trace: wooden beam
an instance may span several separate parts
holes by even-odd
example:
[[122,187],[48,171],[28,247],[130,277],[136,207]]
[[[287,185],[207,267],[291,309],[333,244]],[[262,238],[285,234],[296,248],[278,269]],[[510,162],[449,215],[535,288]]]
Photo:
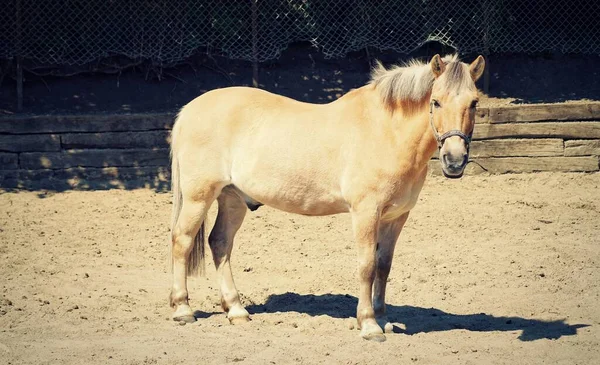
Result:
[[553,104],[531,105],[489,107],[488,123],[494,123],[525,122],[551,121],[564,120],[585,120],[600,119],[600,103],[573,104]]
[[[483,173],[497,174],[512,173],[553,172],[590,172],[599,171],[599,164],[598,157],[592,156],[586,156],[584,157],[518,157],[496,158],[486,158],[474,159],[475,163],[469,163],[465,171],[465,175],[475,175]],[[431,160],[429,163],[429,171],[434,175],[441,175],[441,169],[439,160]]]
[[565,141],[565,156],[580,156],[593,155],[600,156],[600,138],[595,140],[577,140]]
[[258,27],[257,23],[258,11],[257,6],[258,8],[258,0],[251,0],[252,16],[252,39],[253,57],[253,61],[252,65],[253,71],[252,83],[253,87],[258,88],[259,86],[258,63]]
[[17,109],[18,112],[22,111],[23,107],[23,80],[22,57],[22,46],[21,11],[21,0],[16,0],[16,35],[15,39],[16,43],[16,73]]
[[473,139],[478,140],[504,138],[552,138],[575,139],[593,139],[600,138],[600,122],[541,122],[539,123],[520,123],[498,124],[479,124],[475,127]]

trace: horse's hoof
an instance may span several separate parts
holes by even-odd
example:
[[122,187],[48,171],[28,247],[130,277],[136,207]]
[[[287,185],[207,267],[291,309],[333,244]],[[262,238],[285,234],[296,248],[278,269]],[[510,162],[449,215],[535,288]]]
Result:
[[235,325],[241,325],[250,322],[250,318],[247,316],[241,316],[237,317],[228,317],[230,324]]
[[369,333],[367,334],[361,334],[361,337],[366,340],[377,342],[385,342],[386,340],[386,336],[382,333]]
[[374,320],[372,320],[365,323],[363,323],[360,335],[364,339],[377,342],[385,342],[386,338],[381,328]]
[[228,313],[227,317],[232,325],[238,325],[246,323],[250,321],[250,316],[246,309],[244,308],[240,305],[233,305],[230,309]]
[[173,320],[177,322],[192,323],[196,321],[196,318],[192,315],[185,315],[181,316],[173,317]]

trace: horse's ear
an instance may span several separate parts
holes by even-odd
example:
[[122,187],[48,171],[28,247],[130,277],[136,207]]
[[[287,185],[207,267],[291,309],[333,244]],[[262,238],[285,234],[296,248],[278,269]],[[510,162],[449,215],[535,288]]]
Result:
[[436,54],[432,59],[430,63],[432,70],[433,73],[436,78],[440,76],[444,71],[446,66],[444,62],[442,60],[439,54]]
[[473,81],[477,81],[480,78],[484,71],[485,67],[485,61],[484,59],[480,54],[477,59],[470,64],[469,68],[471,77],[472,77]]

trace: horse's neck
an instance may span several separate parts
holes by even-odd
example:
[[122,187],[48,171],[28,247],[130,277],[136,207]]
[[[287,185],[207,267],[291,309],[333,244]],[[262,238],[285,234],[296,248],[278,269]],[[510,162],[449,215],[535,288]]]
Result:
[[[388,157],[395,161],[388,161],[398,167],[407,166],[419,170],[425,167],[435,151],[437,146],[429,125],[429,108],[427,102],[417,103],[399,103],[394,110],[390,110],[388,106],[383,103],[378,90],[374,89],[373,85],[366,85],[347,94],[338,101],[342,113],[348,113],[354,120],[366,123],[365,128],[370,131],[365,134],[382,141],[382,145],[374,147],[389,152]],[[369,116],[365,118],[354,119],[358,115],[365,115]],[[358,109],[354,108],[359,105]]]
[[399,151],[398,158],[405,161],[410,160],[412,165],[418,169],[425,167],[433,155],[437,147],[437,144],[430,128],[428,106],[426,102],[419,106],[411,105],[411,109],[407,112],[403,112],[400,105],[391,115],[389,123],[390,132],[395,135]]

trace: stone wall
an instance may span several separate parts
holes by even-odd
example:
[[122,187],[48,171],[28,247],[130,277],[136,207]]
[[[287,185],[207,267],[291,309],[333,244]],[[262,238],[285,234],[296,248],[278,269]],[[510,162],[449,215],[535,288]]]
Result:
[[[45,116],[17,117],[0,117],[0,188],[15,188],[64,190],[69,189],[135,188],[144,187],[165,190],[169,189],[169,136],[175,114],[162,114]],[[599,170],[600,143],[600,103],[574,104],[529,105],[478,109],[471,158],[475,163],[468,164],[467,174],[491,173],[495,174],[546,171],[575,172],[591,172]],[[432,159],[431,170],[435,175],[440,172],[439,164]]]

